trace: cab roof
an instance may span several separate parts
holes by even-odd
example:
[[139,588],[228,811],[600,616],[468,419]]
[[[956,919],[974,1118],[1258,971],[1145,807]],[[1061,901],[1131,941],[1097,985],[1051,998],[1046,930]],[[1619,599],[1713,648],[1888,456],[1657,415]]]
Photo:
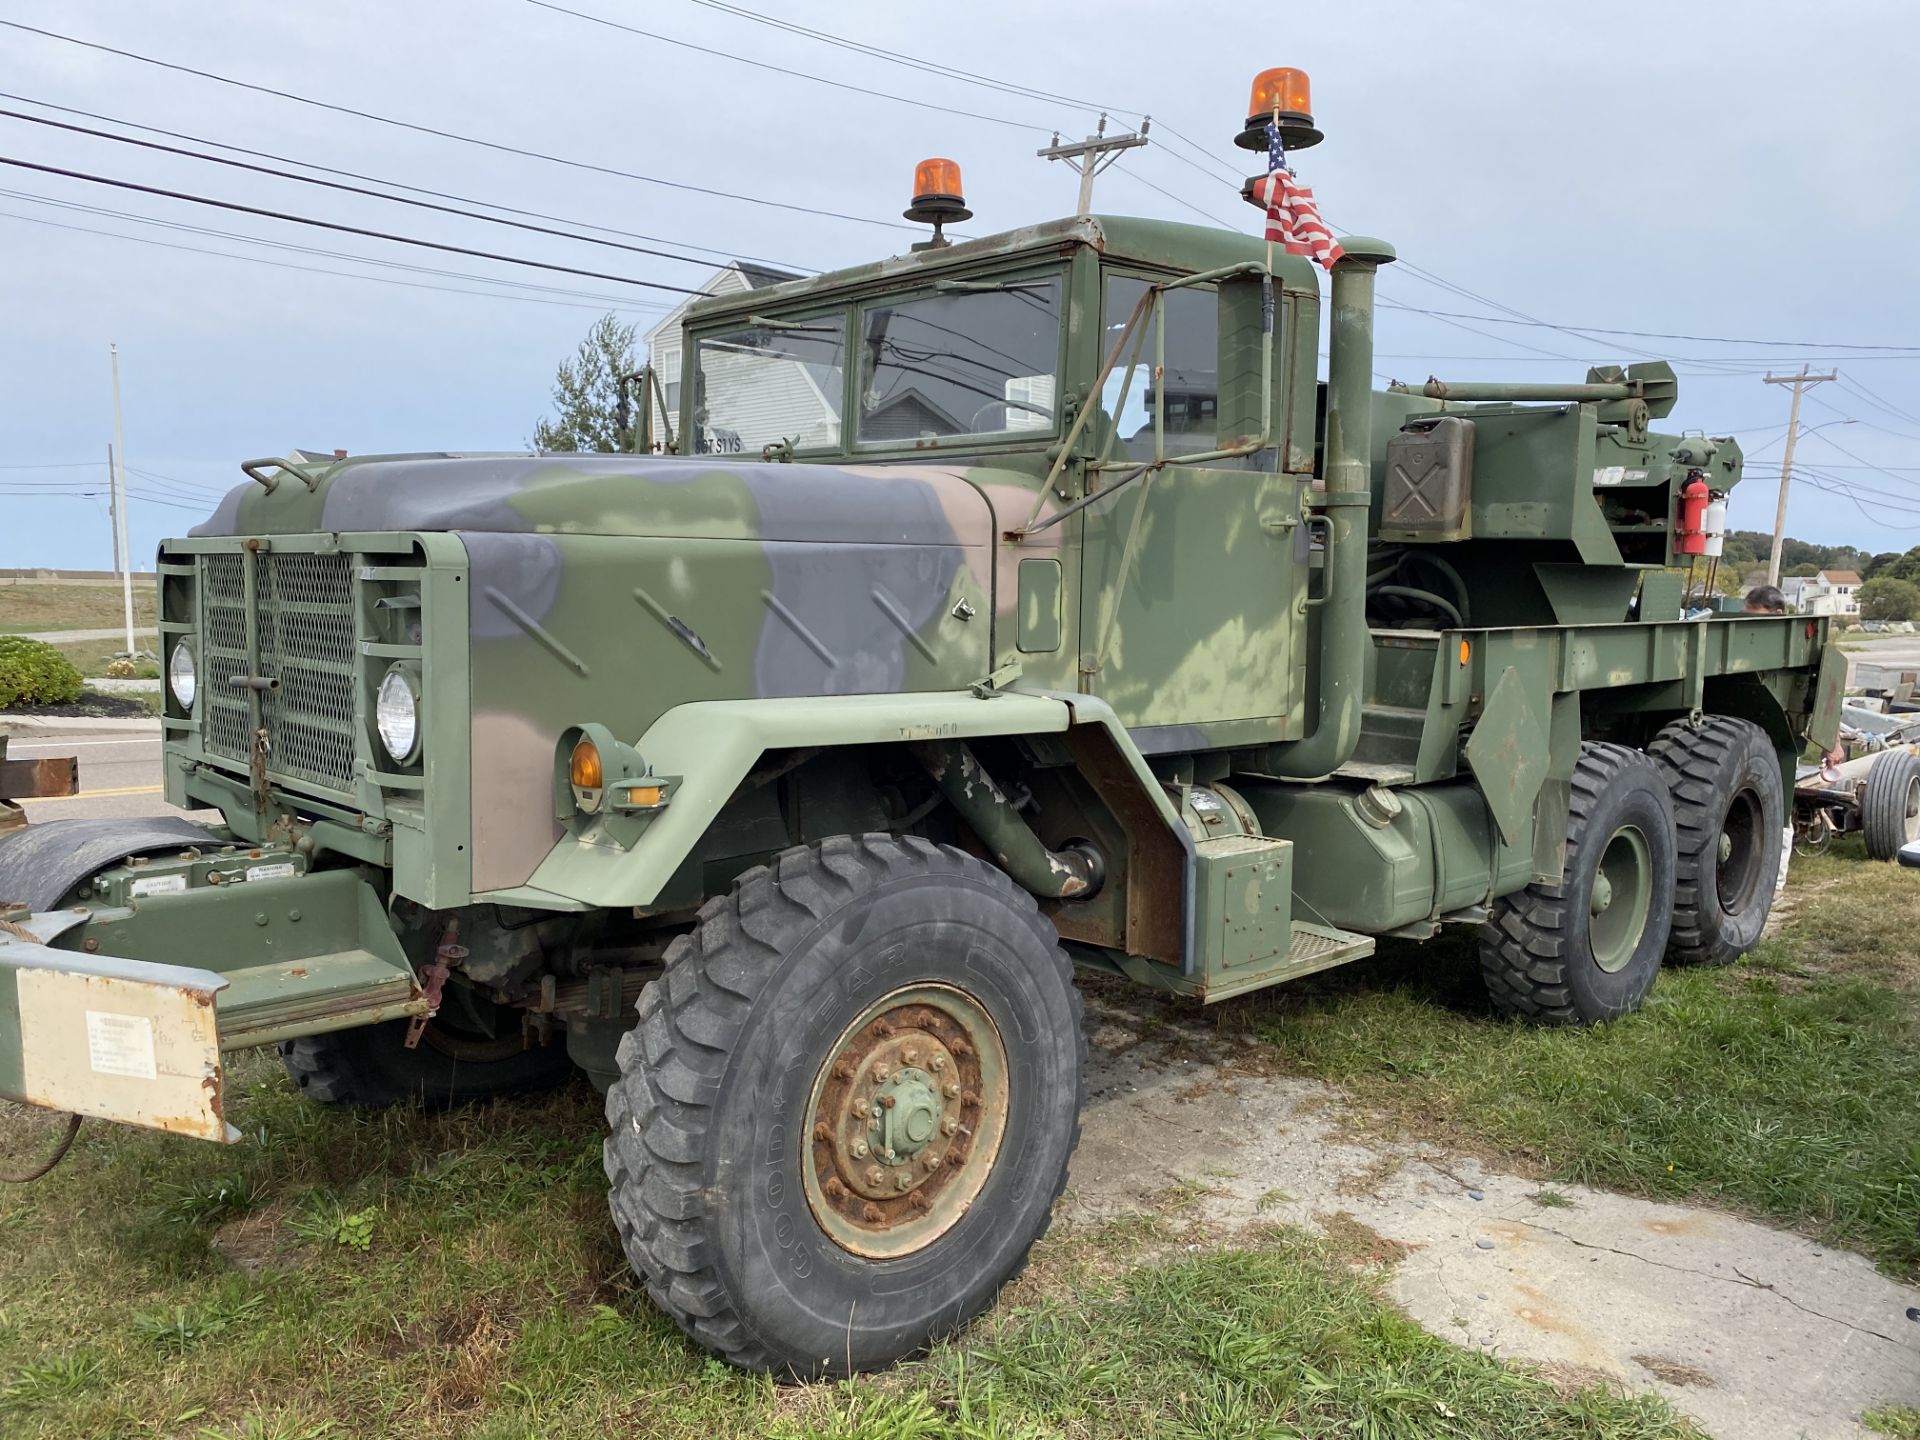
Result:
[[[738,294],[712,297],[695,302],[687,314],[690,323],[739,312],[758,312],[814,297],[888,286],[910,277],[950,270],[991,266],[995,261],[1044,258],[1087,246],[1112,259],[1170,271],[1194,273],[1267,258],[1268,245],[1258,234],[1169,221],[1119,216],[1076,216],[911,253]],[[1276,250],[1272,257],[1273,271],[1285,288],[1318,294],[1318,272],[1308,259]]]

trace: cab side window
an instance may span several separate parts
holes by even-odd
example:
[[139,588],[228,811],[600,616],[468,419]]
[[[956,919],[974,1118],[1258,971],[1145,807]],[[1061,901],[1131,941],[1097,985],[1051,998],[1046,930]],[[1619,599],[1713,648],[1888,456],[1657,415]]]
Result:
[[[1157,389],[1164,388],[1165,453],[1170,456],[1215,449],[1217,428],[1217,301],[1212,288],[1194,287],[1164,291],[1157,316],[1150,310],[1129,337],[1102,390],[1102,405],[1118,431],[1113,457],[1152,460],[1155,451],[1154,424]],[[1149,282],[1117,275],[1106,280],[1101,355],[1102,363],[1120,338]],[[1163,315],[1166,328],[1165,369],[1161,388],[1154,381],[1158,325]]]

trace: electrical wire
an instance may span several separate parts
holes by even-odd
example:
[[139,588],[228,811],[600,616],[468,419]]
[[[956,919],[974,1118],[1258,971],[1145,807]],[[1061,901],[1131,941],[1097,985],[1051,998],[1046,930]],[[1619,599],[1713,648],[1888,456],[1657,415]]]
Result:
[[12,20],[0,19],[1,26],[148,65],[314,108],[441,139],[583,171],[780,210],[917,233],[918,228],[903,222],[879,219],[681,182],[485,139],[351,107],[147,55]]
[[712,259],[623,242],[388,193],[366,187],[344,183],[123,135],[0,107],[3,117],[263,175],[530,232],[711,269]]
[[523,0],[529,5],[648,39],[789,77],[808,81],[841,90],[933,111],[1044,134],[1049,133],[1049,128],[1024,121],[943,105],[913,97],[875,90],[865,86],[839,81],[794,68],[765,62],[654,32],[543,0]]
[[691,296],[705,295],[704,290],[573,267],[443,243],[224,200],[0,155],[0,165],[89,182],[134,192],[178,200],[224,210],[441,252]]
[[702,253],[723,260],[742,261],[803,274],[818,273],[820,267],[764,257],[636,232],[581,219],[565,217],[415,185],[182,132],[0,90],[0,98],[11,101],[230,152],[408,192],[545,221]]
[[[638,310],[667,310],[661,302],[602,295],[593,292],[493,276],[479,276],[460,271],[338,251],[186,223],[0,187],[0,196],[58,209],[124,220],[164,230],[230,240],[275,251],[341,260],[382,269],[445,278],[461,279],[512,290],[590,300],[601,306]],[[198,247],[178,246],[169,248],[194,249]],[[254,259],[246,256],[231,256],[237,259]],[[112,234],[116,232],[99,231],[89,233]],[[355,275],[348,278],[379,278]],[[122,236],[133,241],[142,237]]]

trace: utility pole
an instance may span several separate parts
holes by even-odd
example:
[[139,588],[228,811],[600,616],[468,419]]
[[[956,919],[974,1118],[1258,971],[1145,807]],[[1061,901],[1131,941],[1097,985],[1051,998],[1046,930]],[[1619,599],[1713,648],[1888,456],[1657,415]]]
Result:
[[1150,117],[1144,118],[1139,131],[1108,136],[1106,132],[1107,116],[1102,112],[1095,134],[1079,142],[1062,143],[1056,131],[1051,145],[1035,152],[1041,158],[1066,161],[1080,177],[1077,215],[1090,215],[1094,176],[1110,166],[1122,151],[1148,144],[1147,134],[1151,122]]
[[1775,377],[1769,373],[1762,383],[1793,386],[1789,425],[1786,436],[1768,572],[1768,583],[1776,587],[1779,583],[1792,463],[1798,436],[1801,401],[1804,390],[1816,384],[1837,380],[1837,370],[1823,375],[1811,375],[1805,363],[1798,375]]
[[113,572],[117,578],[122,572],[122,559],[118,526],[118,508],[115,502],[115,476],[114,447],[111,443],[107,446],[107,457],[109,477],[109,515],[113,557]]
[[126,512],[127,506],[117,344],[110,344],[114,434],[112,453],[112,488],[117,548],[122,562],[121,573],[126,654],[130,657],[135,653],[132,590],[131,558],[127,529]]

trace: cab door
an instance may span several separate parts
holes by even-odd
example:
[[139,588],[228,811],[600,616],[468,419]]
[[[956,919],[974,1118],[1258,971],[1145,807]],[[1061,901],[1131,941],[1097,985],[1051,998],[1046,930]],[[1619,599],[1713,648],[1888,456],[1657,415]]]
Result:
[[[1300,521],[1303,478],[1279,473],[1272,450],[1258,456],[1165,467],[1128,482],[1109,502],[1089,507],[1084,516],[1080,635],[1082,689],[1104,698],[1147,750],[1260,743],[1296,734],[1301,679],[1296,661],[1303,622],[1309,536]],[[1110,458],[1143,464],[1154,460],[1157,425],[1165,457],[1218,449],[1218,309],[1213,291],[1196,287],[1170,290],[1134,334],[1146,331],[1139,348],[1129,339],[1098,400],[1116,432]],[[1103,359],[1119,338],[1148,283],[1144,278],[1112,274],[1105,280]],[[1112,486],[1133,470],[1126,465],[1103,470],[1103,485]],[[1164,352],[1155,329],[1165,323]]]

